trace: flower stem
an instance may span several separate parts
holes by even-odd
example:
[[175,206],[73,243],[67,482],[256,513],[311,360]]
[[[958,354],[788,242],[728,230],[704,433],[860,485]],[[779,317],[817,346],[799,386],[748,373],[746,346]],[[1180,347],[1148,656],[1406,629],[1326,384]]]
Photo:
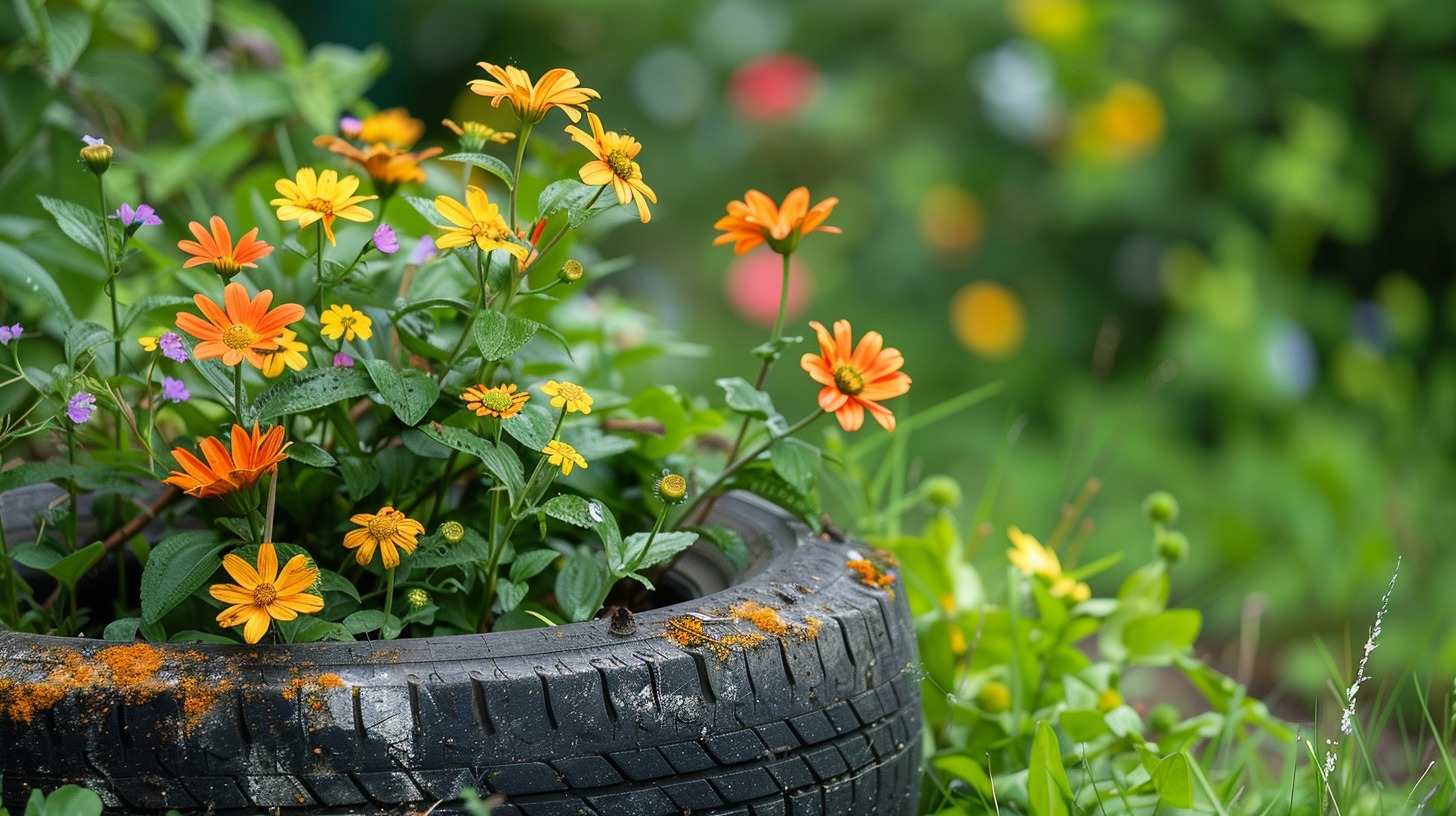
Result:
[[325,284],[323,274],[323,247],[325,239],[323,220],[316,221],[317,228],[316,271],[316,284],[318,288],[318,307],[321,315],[324,308]]
[[[782,256],[783,268],[780,298],[775,321],[770,342],[771,346],[777,344],[782,335],[783,324],[785,319],[787,302],[789,295],[791,253]],[[768,363],[777,357],[776,349],[774,354],[766,359],[764,373],[761,377],[766,375]]]
[[512,232],[516,231],[517,193],[519,185],[521,168],[523,164],[526,143],[529,138],[532,128],[532,124],[528,122],[523,122],[518,141],[518,147],[512,182],[510,189],[509,204],[509,224]]
[[477,269],[479,290],[469,318],[448,357],[437,379],[437,383],[442,384],[454,366],[457,357],[473,334],[473,327],[486,303],[487,286],[491,260],[489,254],[477,247],[478,261]]
[[384,626],[388,626],[388,622],[391,616],[394,587],[395,573],[395,568],[392,567],[385,570],[386,582],[384,605]]
[[[103,175],[96,174],[103,253],[107,270],[107,276],[104,288],[109,298],[112,319],[113,349],[113,376],[121,374],[121,346],[119,308],[115,289],[120,265],[119,260],[113,255],[112,238],[108,215],[108,209]],[[117,450],[121,450],[123,445],[121,412],[119,406],[114,409],[115,443]]]
[[276,466],[271,471],[265,514],[262,543],[271,543],[273,539],[273,532],[278,478],[278,470]]
[[237,365],[233,366],[234,372],[234,397],[235,415],[239,424],[243,424],[243,412],[244,396],[242,362]]
[[768,449],[775,439],[791,436],[825,414],[823,410],[815,410],[792,425],[779,437],[771,437],[735,460],[730,459],[729,463],[707,487],[701,491],[691,502],[687,504],[679,517],[680,521],[692,517],[694,510],[706,499],[712,497],[710,501],[703,509],[695,523],[700,522],[710,509],[716,498],[715,492],[730,477]]

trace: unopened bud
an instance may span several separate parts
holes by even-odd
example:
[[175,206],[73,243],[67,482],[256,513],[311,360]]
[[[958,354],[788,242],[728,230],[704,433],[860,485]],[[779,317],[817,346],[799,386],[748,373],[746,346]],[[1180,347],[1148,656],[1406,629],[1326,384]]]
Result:
[[687,480],[682,476],[675,473],[667,473],[658,482],[656,491],[659,498],[667,504],[677,504],[685,499],[687,492]]
[[430,601],[429,595],[424,589],[418,588],[412,588],[407,592],[406,597],[407,602],[411,608],[418,609],[424,608]]
[[102,175],[109,169],[114,153],[113,148],[105,143],[102,139],[85,136],[86,146],[80,150],[80,156],[86,165],[89,171],[98,176]]
[[963,498],[961,487],[956,480],[947,476],[939,475],[927,478],[923,484],[924,494],[927,502],[937,509],[951,509],[959,506]]
[[1148,715],[1147,722],[1149,730],[1155,734],[1167,734],[1178,726],[1182,718],[1181,713],[1177,707],[1168,703],[1160,703],[1153,706]]
[[984,684],[978,692],[976,698],[978,705],[988,713],[996,714],[1006,711],[1010,708],[1011,700],[1010,689],[1005,684],[998,681],[991,681]]
[[1142,505],[1143,512],[1152,523],[1165,525],[1175,523],[1178,517],[1179,509],[1176,499],[1169,493],[1165,491],[1157,491],[1148,495]]
[[1099,693],[1096,703],[1096,707],[1098,711],[1104,714],[1110,712],[1119,707],[1123,704],[1123,698],[1117,690],[1113,689],[1108,689]]
[[1160,531],[1155,540],[1154,547],[1157,557],[1171,564],[1178,563],[1187,557],[1189,550],[1189,541],[1183,533],[1175,531]]
[[465,528],[461,523],[452,520],[442,523],[439,529],[441,535],[448,544],[457,544],[463,539],[465,532]]
[[559,279],[567,283],[574,283],[580,280],[584,274],[584,270],[582,264],[574,259],[569,259],[563,265],[558,274]]

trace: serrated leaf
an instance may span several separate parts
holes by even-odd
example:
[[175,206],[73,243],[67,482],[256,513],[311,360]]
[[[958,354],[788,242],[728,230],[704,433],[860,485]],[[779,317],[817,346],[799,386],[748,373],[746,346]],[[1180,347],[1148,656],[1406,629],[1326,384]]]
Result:
[[528,589],[527,584],[509,580],[503,579],[498,581],[496,589],[496,602],[501,612],[508,612],[514,609],[525,599]]
[[759,467],[744,468],[732,476],[727,487],[731,489],[742,489],[769,500],[792,513],[811,527],[817,529],[819,525],[819,507],[816,501],[800,492],[786,481],[770,470]]
[[651,543],[648,547],[649,533],[635,533],[625,539],[622,546],[622,573],[649,568],[666,561],[694,544],[698,538],[697,534],[690,532],[659,532],[656,536],[651,538]]
[[76,470],[75,466],[60,462],[24,462],[17,466],[0,472],[0,494],[17,488],[45,482],[51,482],[71,477]]
[[607,551],[611,552],[620,547],[622,538],[615,518],[609,509],[599,501],[569,494],[564,494],[553,497],[541,506],[542,511],[554,518],[577,526],[594,530],[602,541]]
[[602,432],[597,426],[588,424],[576,424],[564,428],[562,434],[562,441],[570,445],[588,462],[595,463],[631,450],[637,447],[637,441],[626,437]]
[[61,291],[49,273],[37,262],[19,249],[8,244],[0,243],[0,282],[4,282],[7,295],[16,299],[26,293],[37,294],[69,322],[74,320],[74,315]]
[[97,347],[112,342],[111,333],[98,324],[88,321],[80,321],[73,324],[67,332],[65,340],[65,355],[68,363],[73,369],[78,367],[78,362],[81,356]]
[[762,420],[777,415],[769,395],[765,392],[754,389],[752,385],[742,378],[735,377],[731,378],[720,378],[714,382],[725,390],[725,402],[729,408],[740,414]]
[[513,417],[503,422],[502,427],[505,432],[529,450],[540,452],[551,439],[555,421],[552,411],[541,406],[528,403]]
[[567,212],[568,223],[571,228],[577,227],[590,218],[598,203],[609,202],[603,206],[615,205],[615,196],[601,192],[603,188],[587,185],[573,179],[564,179],[552,183],[543,190],[538,199],[538,218],[545,218],[563,210]]
[[268,389],[256,397],[249,412],[253,421],[266,422],[285,416],[317,409],[366,395],[375,388],[365,369],[329,367],[295,374]]
[[316,642],[326,640],[344,642],[351,642],[355,640],[353,636],[342,624],[329,621],[309,615],[303,615],[291,622],[280,622],[280,626],[292,626],[291,641],[297,643]]
[[563,570],[558,574],[555,586],[557,599],[563,613],[570,621],[582,621],[591,618],[601,606],[611,586],[611,576],[607,566],[601,558],[595,555],[579,554],[570,559]]
[[407,425],[414,426],[424,417],[439,398],[440,391],[437,383],[426,373],[415,368],[399,369],[388,361],[379,359],[363,360],[364,366],[377,388],[384,404],[391,408],[399,419]]
[[816,483],[821,461],[821,453],[818,448],[804,441],[791,437],[781,437],[774,440],[770,447],[770,461],[773,471],[802,494],[811,495]]
[[535,334],[540,327],[540,323],[515,315],[507,315],[491,310],[482,312],[472,328],[475,343],[486,360],[497,362],[507,359],[526,344]]
[[525,486],[524,469],[519,458],[509,447],[486,439],[464,429],[434,424],[419,429],[427,436],[437,442],[477,458],[485,469],[501,484],[505,485],[512,499],[520,495]]
[[425,220],[433,224],[435,220],[443,218],[435,206],[434,199],[408,194],[402,194],[402,196]]
[[209,579],[222,564],[217,554],[228,545],[213,531],[186,531],[169,536],[154,548],[142,577],[141,596],[143,622],[155,623]]
[[182,43],[186,52],[192,56],[200,56],[206,44],[212,20],[212,3],[207,0],[147,0],[148,4],[159,16],[163,18]]
[[514,187],[514,178],[510,167],[501,160],[491,155],[480,153],[463,152],[449,155],[439,156],[440,160],[469,164],[490,173],[503,181],[509,189]]
[[44,195],[36,196],[42,205],[52,216],[64,234],[77,244],[104,258],[106,251],[103,239],[103,222],[96,212],[73,202],[49,197]]
[[80,549],[41,569],[64,586],[72,587],[97,563],[105,556],[106,552],[103,542],[96,541]]
[[509,574],[512,581],[523,583],[542,572],[561,556],[559,552],[548,549],[519,552],[511,562]]
[[455,566],[479,562],[486,562],[490,559],[489,544],[486,539],[470,527],[466,527],[465,534],[459,542],[450,545],[437,531],[420,539],[418,548],[410,558],[410,566],[416,568],[431,568],[443,566]]
[[380,630],[387,621],[385,613],[381,610],[370,609],[358,611],[351,614],[343,620],[342,624],[352,635],[357,635]]

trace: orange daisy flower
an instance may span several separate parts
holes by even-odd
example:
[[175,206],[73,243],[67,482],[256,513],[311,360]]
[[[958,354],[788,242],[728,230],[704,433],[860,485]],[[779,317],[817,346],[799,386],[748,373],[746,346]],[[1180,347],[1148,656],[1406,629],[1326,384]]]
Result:
[[803,354],[800,366],[816,381],[824,386],[818,397],[818,404],[825,412],[834,412],[843,430],[854,431],[861,427],[866,409],[888,432],[895,429],[895,416],[877,402],[907,393],[911,382],[909,376],[899,370],[904,362],[900,352],[893,348],[883,348],[883,337],[877,332],[867,332],[851,352],[851,326],[847,320],[835,321],[833,338],[819,322],[810,322],[818,337],[822,355]]
[[581,180],[588,185],[599,186],[611,185],[620,204],[635,202],[642,222],[646,223],[651,219],[645,200],[657,203],[655,193],[643,182],[641,168],[634,159],[643,146],[632,137],[620,135],[615,132],[604,132],[599,117],[588,112],[588,120],[592,130],[591,136],[573,125],[564,129],[575,141],[594,153],[598,158],[582,167],[579,172]]
[[532,125],[541,121],[550,108],[559,107],[573,123],[580,121],[580,112],[586,110],[589,100],[601,98],[597,91],[582,87],[574,72],[563,68],[551,69],[533,84],[527,73],[513,66],[499,66],[482,61],[477,65],[487,71],[495,80],[477,79],[469,82],[470,91],[491,99],[493,107],[498,107],[502,99],[509,100],[518,118],[524,123]]
[[351,517],[351,522],[361,527],[345,534],[343,545],[349,549],[354,549],[356,562],[361,565],[369,564],[376,550],[380,553],[383,567],[390,569],[399,566],[400,558],[397,548],[410,555],[416,549],[418,536],[424,534],[424,528],[422,524],[390,506],[384,506],[375,514],[360,513]]
[[244,640],[250,644],[257,643],[268,630],[273,620],[293,620],[300,614],[313,614],[323,609],[323,597],[307,592],[317,580],[318,572],[303,554],[294,555],[279,573],[275,545],[265,542],[259,548],[255,567],[235,554],[229,553],[223,559],[224,568],[237,584],[213,584],[208,590],[213,598],[231,605],[217,616],[218,625],[227,628],[244,624]]
[[516,392],[516,384],[505,384],[494,387],[487,387],[483,383],[466,388],[462,393],[461,397],[467,408],[481,417],[490,416],[505,419],[515,416],[531,396],[529,392]]
[[194,349],[194,357],[198,360],[221,357],[224,365],[235,366],[245,359],[260,370],[266,363],[260,352],[277,349],[277,339],[287,325],[304,317],[304,308],[296,304],[283,304],[270,310],[272,291],[264,289],[251,301],[245,289],[240,283],[232,282],[227,285],[224,292],[225,311],[205,295],[195,294],[194,301],[207,320],[188,313],[177,313],[176,326],[201,341]]
[[288,457],[285,451],[292,442],[284,442],[282,425],[271,427],[267,433],[261,433],[256,423],[251,433],[235,424],[231,431],[231,452],[215,437],[206,437],[198,444],[206,462],[202,461],[184,448],[176,448],[171,452],[184,471],[172,471],[163,482],[178,487],[189,495],[200,498],[212,498],[253,486],[262,476]]
[[837,234],[841,232],[840,228],[822,225],[838,202],[838,198],[828,198],[810,208],[808,188],[800,186],[787,195],[780,209],[771,198],[756,190],[749,190],[742,201],[732,201],[727,206],[728,214],[713,225],[726,233],[715,238],[714,245],[734,243],[735,253],[741,254],[766,241],[772,250],[782,255],[792,254],[801,236],[818,231]]
[[178,248],[193,256],[184,263],[184,269],[204,264],[211,264],[217,273],[226,280],[232,278],[244,268],[257,268],[255,261],[273,252],[273,246],[255,239],[259,231],[256,227],[245,234],[234,247],[228,227],[221,217],[214,215],[209,219],[210,231],[197,222],[191,222],[188,226],[197,241],[183,240],[177,243]]
[[343,125],[341,129],[345,136],[369,143],[382,143],[395,148],[406,149],[413,145],[424,135],[425,125],[422,120],[411,117],[406,109],[401,106],[377,112],[360,120],[354,120],[355,126]]
[[418,164],[443,152],[443,148],[433,147],[414,153],[408,152],[381,142],[371,144],[362,149],[341,138],[331,135],[320,135],[314,139],[314,144],[327,149],[360,166],[371,178],[379,188],[392,191],[396,185],[407,182],[423,183],[427,176]]

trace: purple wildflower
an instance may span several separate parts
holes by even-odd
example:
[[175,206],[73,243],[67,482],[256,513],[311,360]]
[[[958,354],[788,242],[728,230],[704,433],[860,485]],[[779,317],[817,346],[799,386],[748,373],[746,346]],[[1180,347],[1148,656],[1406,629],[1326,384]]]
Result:
[[134,223],[140,226],[159,226],[162,222],[150,205],[140,203],[134,210],[129,204],[123,203],[117,211],[116,216],[121,222],[124,227],[131,227]]
[[177,362],[187,362],[189,358],[186,350],[179,335],[175,332],[169,331],[161,335],[156,343],[166,357]]
[[93,137],[89,135],[83,135],[82,138],[86,145],[92,147],[104,145],[105,142],[103,138]]
[[340,131],[346,136],[352,138],[357,137],[362,131],[363,124],[361,120],[355,117],[349,116],[345,116],[340,119],[339,126]]
[[354,359],[345,353],[341,351],[334,355],[333,364],[336,367],[342,367],[349,368],[353,367],[355,363]]
[[174,402],[183,402],[190,399],[190,393],[183,381],[168,376],[164,376],[162,384],[162,399]]
[[437,250],[435,242],[431,236],[427,235],[421,237],[412,251],[409,260],[410,265],[420,265],[428,261],[437,255]]
[[18,323],[12,326],[8,326],[0,325],[0,345],[8,345],[11,340],[17,340],[23,332],[23,327]]
[[375,248],[384,254],[391,255],[397,252],[399,248],[397,237],[393,229],[386,224],[381,223],[374,232],[373,241]]
[[67,407],[67,415],[74,424],[83,424],[91,418],[96,400],[94,395],[83,391],[75,394],[70,400]]

